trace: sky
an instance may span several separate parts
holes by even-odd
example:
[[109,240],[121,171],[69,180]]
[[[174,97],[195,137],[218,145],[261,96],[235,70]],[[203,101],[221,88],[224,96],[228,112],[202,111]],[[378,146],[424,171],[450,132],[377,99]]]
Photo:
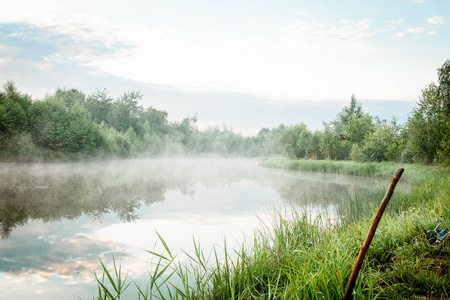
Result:
[[15,0],[3,5],[0,11],[0,85],[11,79],[19,90],[39,99],[54,92],[56,88],[77,88],[88,94],[99,88],[106,88],[114,98],[129,90],[139,90],[144,96],[144,104],[167,111],[170,119],[179,119],[197,114],[200,126],[225,124],[247,134],[257,133],[259,128],[304,122],[312,129],[320,129],[322,122],[331,120],[350,100],[352,93],[362,102],[367,112],[385,119],[395,115],[404,122],[426,85],[437,81],[437,70],[450,56],[450,6],[447,0],[386,0],[368,1],[298,0],[294,1],[234,0],[135,0],[121,1],[109,0],[47,1]]

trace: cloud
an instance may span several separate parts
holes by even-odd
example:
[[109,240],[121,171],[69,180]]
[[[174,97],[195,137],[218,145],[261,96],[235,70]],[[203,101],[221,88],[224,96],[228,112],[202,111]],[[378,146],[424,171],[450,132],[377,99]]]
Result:
[[404,37],[405,33],[404,35],[404,32],[399,32],[395,34],[391,37],[394,38],[400,38]]
[[9,50],[9,55],[16,59],[28,59],[37,62],[53,61],[58,62],[74,60],[87,63],[98,57],[113,55],[123,49],[130,47],[122,43],[104,43],[106,41],[84,34],[89,31],[85,28],[78,28],[78,35],[69,34],[71,30],[75,30],[75,28],[71,28],[67,31],[57,26],[38,26],[28,23],[23,22],[19,23],[0,23],[0,43]]
[[414,34],[418,34],[424,32],[426,29],[423,27],[413,27],[415,28],[410,28],[406,29],[406,31]]
[[444,17],[442,16],[432,16],[434,17],[429,17],[427,20],[428,23],[431,24],[440,24],[444,23]]
[[[364,80],[356,74],[366,73],[368,68],[378,70],[382,50],[374,42],[374,37],[385,33],[372,27],[373,19],[361,19],[343,20],[332,23],[304,19],[304,15],[298,15],[295,21],[272,21],[270,30],[238,31],[219,30],[215,28],[167,27],[141,23],[116,23],[80,16],[66,22],[49,19],[31,21],[14,33],[24,32],[24,36],[8,36],[8,50],[16,49],[15,62],[24,72],[27,64],[19,57],[28,55],[28,64],[41,70],[48,70],[45,80],[53,80],[55,85],[68,78],[76,78],[79,82],[81,77],[73,75],[80,70],[92,74],[106,74],[128,80],[189,92],[207,92],[234,93],[274,99],[285,102],[315,99],[347,99],[356,86],[367,87],[368,82],[375,82],[375,77],[370,80]],[[11,63],[8,72],[19,78],[32,76],[13,68]],[[374,93],[371,97],[383,98],[379,88],[373,88]],[[64,69],[67,74],[64,79],[58,78],[57,72]],[[381,82],[386,81],[385,76],[374,71],[369,76],[381,76]],[[395,19],[391,27],[404,21]],[[6,76],[0,73],[0,80]],[[390,28],[392,34],[395,28]],[[37,50],[31,50],[35,45]]]
[[399,25],[404,23],[405,21],[405,19],[404,18],[398,19],[387,21],[385,22],[390,23],[394,25]]
[[[317,48],[332,44],[334,46],[340,47],[344,46],[350,49],[354,49],[354,42],[359,43],[361,47],[365,43],[376,34],[372,31],[370,31],[370,25],[371,19],[362,19],[360,20],[340,20],[338,23],[329,25],[319,22],[300,20],[296,20],[286,25],[281,28],[281,35],[276,38],[291,43],[295,40],[297,40],[297,45],[307,45],[308,47]],[[349,43],[353,43],[352,47],[348,47]]]
[[[371,45],[371,40],[377,33],[371,29],[371,19],[354,20],[343,20],[334,24],[327,24],[317,21],[298,19],[291,22],[274,22],[271,32],[247,34],[243,32],[235,33],[217,31],[213,29],[160,29],[156,31],[149,26],[144,25],[136,31],[141,35],[133,38],[133,49],[117,57],[100,57],[93,64],[96,68],[127,79],[154,84],[184,91],[227,92],[282,99],[294,98],[303,93],[302,99],[325,98],[326,89],[313,88],[307,81],[314,81],[318,83],[324,78],[319,69],[328,68],[330,77],[333,70],[342,76],[342,69],[333,65],[336,61],[328,61],[333,57],[341,57],[340,61],[349,61],[352,54],[372,53],[377,50]],[[329,77],[333,85],[330,89],[339,89],[343,87]],[[348,92],[342,91],[342,99],[348,98]],[[333,55],[329,55],[332,48]]]

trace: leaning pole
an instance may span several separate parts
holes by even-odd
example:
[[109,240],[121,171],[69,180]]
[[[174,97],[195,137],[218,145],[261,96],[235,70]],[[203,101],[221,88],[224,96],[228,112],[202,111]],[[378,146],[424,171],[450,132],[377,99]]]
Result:
[[387,206],[398,182],[404,171],[404,169],[402,168],[397,170],[397,172],[393,178],[382,201],[374,219],[364,242],[362,246],[349,279],[349,280],[343,299],[345,300],[352,299],[353,295],[352,294],[358,275],[363,263],[366,254],[369,248],[380,221],[385,209]]

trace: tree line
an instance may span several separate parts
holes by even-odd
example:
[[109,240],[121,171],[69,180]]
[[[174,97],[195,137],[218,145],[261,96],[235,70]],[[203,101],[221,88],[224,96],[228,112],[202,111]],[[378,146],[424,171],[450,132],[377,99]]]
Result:
[[303,123],[287,126],[282,124],[275,128],[262,128],[256,136],[246,137],[225,126],[211,126],[201,130],[196,126],[197,116],[187,117],[181,121],[169,122],[167,112],[140,105],[143,94],[133,91],[124,93],[114,100],[104,88],[87,95],[76,89],[57,89],[54,93],[34,102],[29,95],[20,93],[12,82],[7,81],[0,93],[0,159],[7,160],[32,161],[37,160],[76,159],[148,156],[211,153],[224,155],[261,156],[284,155],[290,158],[331,159],[350,159],[360,161],[450,162],[450,59],[438,69],[438,83],[432,83],[423,89],[417,105],[409,115],[406,124],[399,124],[398,119],[382,120],[364,111],[362,104],[353,94],[349,103],[333,120],[323,123],[323,130],[312,131]]

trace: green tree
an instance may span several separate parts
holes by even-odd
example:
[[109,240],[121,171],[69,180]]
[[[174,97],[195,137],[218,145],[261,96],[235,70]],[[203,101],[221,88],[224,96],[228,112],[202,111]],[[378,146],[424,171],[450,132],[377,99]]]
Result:
[[[325,130],[320,145],[320,149],[328,158],[345,159],[349,157],[352,148],[352,144],[360,144],[364,137],[369,131],[367,130],[368,126],[372,121],[372,117],[369,115],[364,113],[362,105],[357,99],[354,93],[351,97],[350,105],[343,108],[333,121],[324,123]],[[361,128],[364,132],[359,132]]]
[[287,127],[283,133],[280,140],[283,146],[286,155],[291,158],[300,158],[305,156],[305,149],[298,146],[298,140],[301,133],[308,130],[306,124],[301,123],[291,126]]
[[29,95],[20,93],[15,86],[15,85],[12,81],[8,81],[3,85],[4,93],[0,92],[0,102],[4,99],[8,99],[18,104],[22,108],[26,111],[31,105],[32,103],[31,97]]
[[3,87],[4,91],[0,93],[0,148],[6,147],[9,141],[13,136],[19,134],[28,130],[28,126],[29,124],[27,111],[32,103],[30,96],[18,92],[15,86],[12,82],[8,81]]
[[301,153],[303,158],[304,157],[309,158],[311,155],[310,149],[311,147],[311,140],[312,134],[309,130],[305,129],[306,130],[303,130],[299,133],[297,141],[297,145],[299,153]]
[[30,108],[30,115],[32,122],[32,135],[34,143],[39,146],[53,150],[57,150],[65,152],[91,152],[95,150],[97,145],[98,136],[96,128],[85,108],[80,105],[76,105],[69,109],[60,98],[49,97],[44,100],[35,102]]
[[322,139],[323,135],[323,132],[319,131],[314,131],[311,135],[308,146],[307,151],[311,156],[313,158],[323,158],[323,156],[320,150],[320,143]]
[[140,100],[142,100],[142,95],[138,92],[134,92],[134,91],[125,93],[113,103],[113,110],[109,113],[108,120],[109,124],[120,132],[124,133],[127,132],[130,127],[140,136],[144,133],[141,127],[140,116],[141,112],[143,111],[143,107],[139,103]]
[[350,142],[354,144],[362,145],[366,137],[374,131],[375,127],[373,123],[373,118],[369,114],[365,114],[361,115],[354,112],[343,125],[343,134],[345,138],[349,139]]
[[188,144],[193,133],[197,131],[196,125],[197,121],[197,116],[195,115],[192,117],[188,117],[184,118],[181,122],[174,122],[171,124],[173,129],[172,133],[176,132],[179,137],[180,141],[184,147]]
[[392,160],[398,158],[399,154],[399,129],[395,119],[389,123],[385,122],[379,126],[371,135],[367,137],[363,146],[361,150],[364,160],[373,161],[379,161]]
[[439,83],[438,92],[440,95],[442,99],[443,103],[444,112],[447,118],[450,118],[450,60],[447,59],[445,63],[443,64],[441,68],[438,69],[438,77]]
[[150,106],[150,107],[141,112],[140,118],[142,122],[146,123],[146,132],[162,134],[167,134],[169,131],[167,118],[168,114],[166,111],[161,111],[154,108]]
[[98,89],[87,97],[86,101],[85,101],[84,105],[90,114],[93,121],[98,124],[104,123],[108,123],[109,119],[109,115],[113,109],[113,99],[109,96],[108,92],[104,89],[102,90]]
[[447,164],[450,164],[450,60],[446,60],[442,67],[438,69],[439,90],[438,91],[442,99],[443,103],[442,102],[443,108],[444,118],[442,126],[442,137],[440,145],[440,149],[438,149],[438,154],[445,160]]
[[349,106],[345,106],[340,113],[336,116],[335,120],[331,121],[329,125],[336,135],[344,134],[344,126],[356,115],[357,119],[362,117],[364,113],[362,103],[359,102],[354,94],[352,94],[350,104]]
[[417,161],[431,162],[438,157],[438,153],[442,148],[442,142],[445,135],[446,119],[444,105],[442,97],[439,92],[439,88],[433,83],[422,91],[422,96],[419,100],[418,107],[414,108],[411,114],[408,118],[407,126],[408,136],[408,141],[412,150],[414,158]]
[[280,140],[283,133],[286,127],[282,124],[275,128],[270,129],[268,128],[262,128],[255,137],[251,137],[250,141],[249,156],[256,156],[281,155],[283,152],[283,148]]
[[335,150],[339,141],[338,137],[336,136],[330,127],[327,123],[324,123],[324,127],[325,127],[320,141],[319,148],[320,146],[320,151],[325,154],[326,158],[331,159],[335,154]]
[[86,97],[84,93],[76,89],[65,89],[58,88],[55,92],[53,96],[63,102],[63,103],[66,107],[71,108],[77,105],[84,105]]

